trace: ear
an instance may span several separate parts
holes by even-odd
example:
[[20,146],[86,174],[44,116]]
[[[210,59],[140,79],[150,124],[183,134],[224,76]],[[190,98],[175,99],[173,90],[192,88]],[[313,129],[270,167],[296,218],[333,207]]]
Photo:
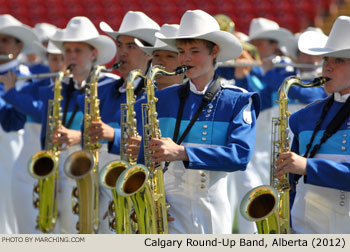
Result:
[[212,54],[214,57],[215,58],[217,58],[218,54],[220,50],[219,46],[217,45],[216,45],[213,47]]
[[23,42],[20,42],[16,43],[16,53],[15,51],[16,56],[20,54],[23,48]]
[[92,60],[93,62],[96,61],[98,55],[98,51],[95,47],[92,51]]

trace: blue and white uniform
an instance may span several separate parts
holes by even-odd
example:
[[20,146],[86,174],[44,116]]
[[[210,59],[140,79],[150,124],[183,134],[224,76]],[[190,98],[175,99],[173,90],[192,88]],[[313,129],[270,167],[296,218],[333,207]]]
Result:
[[[15,111],[11,105],[6,102],[3,98],[5,91],[3,84],[1,82],[0,87],[0,120],[1,124],[0,131],[0,158],[1,162],[0,167],[0,191],[2,195],[0,201],[0,233],[7,234],[17,233],[18,231],[11,198],[11,179],[12,169],[14,162],[18,157],[23,145],[23,128],[25,117],[22,113]],[[29,75],[30,73],[28,68],[23,65],[20,65],[16,59],[5,64],[0,65],[0,74],[6,74],[7,72],[12,71],[19,75]],[[24,82],[16,82],[16,89],[20,89]]]
[[[206,106],[182,144],[185,146],[189,161],[181,161],[171,162],[168,170],[164,175],[165,190],[167,200],[170,205],[169,214],[176,220],[168,223],[170,233],[209,233],[226,234],[232,232],[232,216],[228,193],[228,173],[234,171],[245,170],[253,152],[255,137],[256,117],[259,111],[259,99],[257,94],[245,92],[241,89],[230,85],[226,85],[222,83],[219,91],[214,99]],[[163,137],[173,137],[179,104],[178,92],[182,85],[174,85],[155,93],[159,100],[156,104],[161,132]],[[183,117],[180,125],[179,136],[184,131],[201,103],[203,95],[206,89],[202,92],[197,91],[194,85],[190,82],[190,92],[185,104]],[[136,105],[138,118],[138,131],[141,132],[140,104],[145,102],[145,98],[138,101]],[[140,155],[144,156],[141,150]]]
[[[300,179],[296,187],[296,194],[293,206],[291,212],[292,223],[294,231],[298,233],[350,233],[350,205],[349,196],[350,186],[349,182],[350,176],[350,149],[349,145],[350,141],[349,136],[350,122],[348,118],[336,133],[325,142],[317,153],[314,158],[307,158],[307,177]],[[294,135],[291,151],[303,156],[306,151],[306,146],[310,141],[314,129],[326,100],[326,99],[314,103],[295,113],[290,118],[290,127]],[[334,101],[321,125],[320,129],[317,133],[313,142],[313,146],[319,143],[327,126],[334,117],[349,96],[349,94],[342,96],[338,93],[334,93]]]
[[19,91],[15,89],[11,89],[4,95],[4,99],[13,106],[15,110],[25,115],[25,122],[23,127],[24,131],[23,138],[23,147],[18,157],[13,164],[11,183],[12,181],[12,199],[18,224],[18,232],[23,234],[34,233],[39,233],[39,229],[35,229],[36,223],[36,218],[38,214],[38,210],[31,206],[33,201],[32,196],[33,186],[36,182],[34,178],[30,176],[27,169],[30,158],[36,153],[41,150],[40,142],[41,120],[41,108],[42,110],[39,94],[39,88],[47,86],[50,84],[50,79],[45,79],[35,82],[29,82]]
[[[294,76],[298,75],[295,69],[291,67],[285,68],[275,68],[267,72],[266,74],[259,77],[264,84],[264,88],[259,93],[262,101],[261,112],[258,122],[256,144],[252,160],[252,164],[254,168],[259,175],[262,181],[262,184],[269,184],[270,178],[270,159],[271,155],[270,151],[271,137],[271,122],[273,117],[278,117],[279,110],[277,100],[278,100],[277,93],[279,88],[287,77],[294,75]],[[327,95],[323,88],[314,87],[310,88],[305,88],[297,86],[292,86],[289,91],[288,96],[289,100],[288,105],[288,110],[292,112],[296,111],[309,104],[317,100],[327,97]],[[280,59],[279,63],[289,63],[284,57]],[[260,76],[256,72],[252,71],[252,75]]]

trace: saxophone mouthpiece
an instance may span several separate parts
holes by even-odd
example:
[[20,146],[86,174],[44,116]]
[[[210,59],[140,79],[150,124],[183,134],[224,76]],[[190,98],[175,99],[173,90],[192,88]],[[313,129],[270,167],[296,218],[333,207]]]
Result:
[[317,77],[319,78],[315,78],[313,82],[314,82],[316,86],[320,86],[327,82],[328,81],[332,79],[328,77]]
[[174,70],[176,74],[182,74],[184,73],[191,68],[194,68],[191,66],[180,66],[178,67]]
[[113,64],[112,69],[115,70],[119,69],[124,62],[122,61],[118,62],[117,62]]
[[75,64],[70,64],[67,68],[66,70],[68,71],[72,71],[75,66]]
[[107,69],[104,69],[103,72],[112,72],[120,68],[121,66],[124,62],[120,61],[122,62],[117,62],[112,65],[113,66]]

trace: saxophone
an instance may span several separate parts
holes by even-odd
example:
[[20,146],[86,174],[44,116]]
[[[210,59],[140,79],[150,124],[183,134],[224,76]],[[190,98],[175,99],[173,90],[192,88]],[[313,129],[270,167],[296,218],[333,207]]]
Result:
[[83,146],[83,150],[77,151],[68,156],[65,162],[64,167],[65,174],[69,177],[76,180],[77,185],[72,192],[72,207],[73,213],[79,215],[79,220],[76,225],[76,229],[82,234],[97,233],[99,226],[99,194],[98,171],[98,164],[99,160],[98,156],[98,152],[100,148],[100,144],[91,140],[88,134],[88,129],[92,121],[96,121],[100,120],[99,104],[99,100],[97,95],[98,81],[99,76],[102,71],[106,70],[105,66],[97,65],[92,70],[89,77],[89,86],[86,90],[84,112],[84,130],[83,134],[84,138]]
[[126,141],[128,137],[135,137],[138,135],[136,127],[136,123],[134,107],[135,102],[134,89],[133,83],[137,78],[141,77],[145,78],[141,70],[137,69],[131,71],[128,76],[126,86],[126,103],[121,105],[121,137],[120,156],[120,160],[112,161],[105,165],[100,172],[100,181],[101,185],[112,191],[113,199],[110,203],[108,209],[109,224],[110,228],[120,234],[131,234],[135,228],[129,218],[132,206],[131,203],[131,198],[127,196],[125,197],[118,194],[116,190],[117,181],[123,171],[127,169],[131,166],[135,166],[137,161],[126,153],[127,142]]
[[149,152],[148,147],[152,138],[161,138],[161,132],[160,132],[156,109],[157,98],[155,96],[155,87],[154,80],[159,75],[171,76],[184,73],[189,67],[184,66],[176,68],[174,72],[166,72],[162,66],[153,66],[147,75],[146,82],[147,103],[142,105],[143,135],[145,159],[145,166],[140,165],[132,166],[123,172],[120,176],[117,182],[117,192],[121,195],[131,197],[135,211],[139,233],[149,233],[168,234],[167,211],[167,206],[165,198],[164,182],[163,175],[163,170],[160,163],[152,162],[148,157]]
[[35,208],[39,208],[39,214],[37,220],[37,228],[39,228],[42,233],[51,233],[55,227],[57,220],[57,187],[59,160],[60,148],[59,144],[53,144],[51,137],[54,133],[62,124],[61,119],[62,115],[61,110],[61,103],[62,99],[61,92],[62,87],[61,82],[64,76],[68,75],[70,72],[70,68],[59,72],[54,85],[54,99],[48,101],[47,126],[45,144],[45,150],[39,152],[33,155],[29,161],[28,168],[29,174],[34,178],[39,180],[37,184],[34,186],[33,195],[33,204]]
[[288,94],[290,87],[294,85],[306,88],[311,87],[318,87],[324,84],[329,79],[325,77],[319,77],[308,83],[304,83],[298,78],[294,76],[290,76],[284,80],[278,91],[279,114],[278,118],[272,118],[272,125],[271,148],[270,185],[264,185],[251,189],[243,198],[240,207],[241,214],[247,220],[256,222],[258,233],[263,234],[286,234],[291,232],[290,223],[290,213],[289,193],[290,189],[289,178],[289,173],[285,174],[278,180],[274,175],[275,168],[276,170],[278,154],[289,151],[289,142],[288,135],[289,131],[288,126],[288,119],[291,113],[287,111],[288,107]]

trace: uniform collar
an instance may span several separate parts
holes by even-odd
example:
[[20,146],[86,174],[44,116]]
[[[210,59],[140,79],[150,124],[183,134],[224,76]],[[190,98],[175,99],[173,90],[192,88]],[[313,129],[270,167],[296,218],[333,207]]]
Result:
[[18,60],[16,59],[11,61],[0,65],[0,72],[4,72],[4,73],[9,71],[11,69],[16,68],[19,64]]
[[87,83],[86,84],[86,80],[83,81],[81,86],[79,87],[78,83],[74,78],[70,77],[64,77],[62,82],[68,85],[72,82],[73,82],[74,88],[76,90],[80,90],[84,88]]
[[190,80],[189,79],[190,87],[190,91],[196,94],[200,95],[204,95],[208,88],[212,82],[213,79],[211,80],[206,84],[204,89],[202,91],[198,91],[194,83]]
[[350,94],[341,95],[339,92],[335,92],[334,95],[334,100],[338,102],[345,103],[348,98],[350,95]]

